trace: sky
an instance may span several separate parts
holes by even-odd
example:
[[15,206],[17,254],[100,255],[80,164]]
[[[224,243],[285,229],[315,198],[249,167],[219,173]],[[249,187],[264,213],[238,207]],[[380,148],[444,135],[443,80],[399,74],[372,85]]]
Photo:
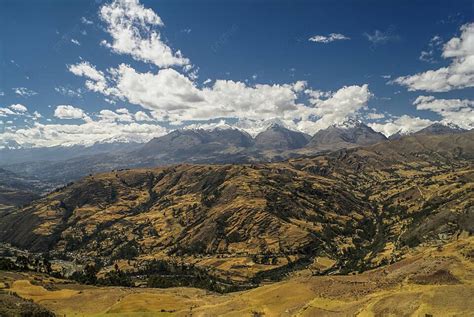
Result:
[[68,0],[0,0],[0,145],[45,146],[81,144],[91,145],[95,142],[131,141],[144,142],[178,128],[240,128],[254,135],[275,121],[295,130],[310,134],[353,117],[388,136],[397,132],[410,133],[436,122],[455,124],[466,129],[474,128],[474,1],[376,1],[230,0],[226,1],[208,0]]

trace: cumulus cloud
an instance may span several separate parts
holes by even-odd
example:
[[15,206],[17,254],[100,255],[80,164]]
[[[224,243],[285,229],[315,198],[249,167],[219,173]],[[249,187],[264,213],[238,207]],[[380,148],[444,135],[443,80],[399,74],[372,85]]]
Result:
[[89,116],[81,109],[70,105],[60,105],[58,106],[57,106],[54,112],[54,116],[60,119],[82,119],[86,121],[90,120]]
[[9,107],[9,108],[17,112],[24,113],[28,111],[27,107],[21,104],[14,104],[10,106]]
[[125,64],[110,70],[111,75],[108,83],[103,73],[96,70],[93,66],[86,62],[70,66],[70,70],[77,75],[84,76],[91,79],[85,85],[91,90],[123,99],[133,104],[139,105],[148,110],[152,111],[152,115],[157,119],[166,121],[205,120],[220,117],[233,117],[237,118],[246,117],[258,119],[264,118],[270,115],[281,116],[288,111],[295,111],[297,95],[305,86],[305,82],[296,82],[292,84],[274,85],[258,84],[253,86],[249,86],[242,82],[222,80],[216,80],[212,86],[199,89],[190,78],[171,68],[162,69],[155,73],[150,72],[140,73],[130,66]]
[[341,123],[346,120],[358,116],[363,110],[367,110],[367,104],[372,95],[368,88],[367,84],[360,86],[356,85],[350,86],[346,86],[333,93],[326,93],[319,91],[306,90],[306,93],[310,96],[309,100],[313,107],[298,106],[298,112],[302,114],[297,125],[298,129],[312,134],[331,125]]
[[153,10],[146,8],[136,0],[116,0],[103,6],[100,10],[100,17],[107,25],[106,29],[112,38],[112,42],[103,41],[103,44],[108,47],[114,52],[120,54],[129,54],[136,60],[153,63],[159,67],[184,66],[190,63],[188,59],[182,56],[179,50],[175,52],[162,40],[161,34],[156,28],[165,26],[162,20]]
[[341,40],[349,40],[350,38],[342,34],[338,33],[330,33],[330,34],[326,36],[324,35],[315,35],[308,39],[312,42],[323,43],[328,43]]
[[435,112],[442,117],[442,122],[453,123],[465,129],[470,129],[474,128],[474,101],[465,99],[437,99],[432,96],[418,96],[413,104],[416,106],[417,110],[427,110]]
[[[100,83],[104,83],[99,90],[94,88],[98,85],[88,85],[89,89],[98,91],[127,101],[149,110],[155,119],[161,121],[167,121],[171,124],[180,124],[184,121],[192,121],[207,120],[219,118],[228,118],[258,120],[266,120],[270,118],[279,118],[291,125],[298,121],[298,128],[309,133],[313,133],[332,124],[341,122],[365,109],[371,96],[368,85],[344,87],[335,92],[324,92],[316,90],[306,89],[306,82],[300,81],[289,84],[261,84],[249,85],[243,82],[228,80],[216,80],[213,85],[200,88],[195,85],[194,81],[172,68],[162,69],[155,73],[151,72],[141,73],[128,65],[122,64],[113,69],[109,69],[110,76],[107,81],[103,72],[98,71],[91,65],[83,61],[78,67],[87,69],[91,74],[85,77],[96,79]],[[309,95],[309,104],[305,105],[297,101],[305,94]],[[76,65],[69,67],[74,70]],[[76,73],[83,75],[82,71]]]
[[474,87],[474,23],[462,25],[460,30],[462,35],[453,38],[443,45],[442,57],[451,60],[450,65],[437,69],[406,76],[399,77],[391,82],[407,87],[411,91],[421,90],[435,92],[443,92],[470,87]]

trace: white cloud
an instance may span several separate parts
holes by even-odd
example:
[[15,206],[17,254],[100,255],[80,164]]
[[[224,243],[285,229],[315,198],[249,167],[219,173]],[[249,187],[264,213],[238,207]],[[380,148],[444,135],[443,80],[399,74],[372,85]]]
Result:
[[8,108],[0,108],[0,117],[5,117],[11,115],[15,115],[16,113],[10,109]]
[[434,122],[428,119],[424,119],[417,117],[412,117],[407,115],[403,115],[396,118],[391,118],[382,123],[369,123],[368,125],[374,130],[382,133],[387,137],[396,133],[399,132],[402,134],[407,134],[415,132],[420,130],[432,124]]
[[34,95],[38,95],[36,94],[38,93],[25,87],[16,87],[18,88],[13,88],[14,93],[23,97],[29,97]]
[[[160,70],[156,73],[140,73],[128,65],[122,64],[117,68],[109,69],[111,76],[106,80],[105,75],[86,62],[71,66],[71,70],[86,68],[88,72],[78,71],[77,74],[91,73],[85,77],[95,78],[100,85],[100,89],[95,89],[95,84],[86,84],[91,90],[95,90],[104,94],[123,99],[151,111],[154,118],[160,121],[168,121],[172,124],[179,124],[184,121],[206,120],[220,118],[234,118],[239,119],[262,120],[273,118],[279,118],[290,124],[294,121],[298,121],[298,128],[309,133],[313,133],[332,124],[340,122],[364,110],[371,95],[367,85],[343,87],[335,93],[306,89],[306,82],[300,81],[290,84],[272,85],[264,84],[248,85],[242,82],[227,80],[216,80],[213,85],[208,87],[198,88],[191,79],[171,68]],[[297,101],[305,92],[310,98],[310,105],[304,105]]]
[[369,113],[366,115],[367,119],[374,120],[382,119],[385,118],[385,115],[380,113]]
[[79,41],[75,39],[71,39],[71,42],[76,45],[79,46],[81,45]]
[[85,83],[86,86],[89,90],[101,93],[105,95],[111,94],[111,91],[109,91],[107,81],[105,76],[103,72],[99,71],[92,65],[88,62],[81,62],[75,65],[69,65],[68,67],[69,71],[76,75],[88,78]]
[[106,109],[100,111],[98,116],[101,120],[105,121],[109,121],[114,122],[112,121],[126,122],[130,122],[134,121],[134,117],[133,115],[129,113],[128,109],[122,108],[117,110],[116,111],[116,112]]
[[[123,1],[118,0],[101,7],[100,16],[107,24],[107,30],[112,37],[112,42],[107,44],[114,52],[132,55],[134,59],[152,63],[160,67],[183,66],[182,71],[171,68],[164,68],[156,71],[139,72],[129,65],[124,64],[101,71],[87,61],[67,66],[73,74],[87,78],[85,84],[89,90],[103,94],[109,102],[124,101],[140,106],[151,113],[152,118],[143,110],[131,115],[127,109],[119,109],[115,111],[104,109],[97,116],[99,122],[116,123],[135,121],[164,121],[171,125],[177,126],[186,121],[199,122],[224,118],[235,120],[241,125],[247,121],[250,130],[270,120],[278,120],[290,128],[313,133],[332,124],[339,123],[350,117],[357,116],[367,110],[367,103],[371,96],[367,85],[344,87],[334,92],[323,92],[306,88],[306,82],[302,81],[286,84],[261,84],[249,85],[243,82],[228,80],[206,80],[202,87],[196,84],[197,77],[194,73],[197,69],[181,56],[180,52],[175,53],[160,40],[160,34],[154,28],[163,26],[161,19],[151,9],[146,9],[135,0]],[[328,38],[335,40],[347,39],[342,34],[330,34]],[[304,104],[299,101],[308,95],[310,103]]]
[[38,111],[34,111],[33,115],[33,119],[37,120],[38,119],[43,117]]
[[309,38],[309,41],[313,42],[322,43],[328,43],[340,40],[349,40],[350,38],[342,34],[338,33],[332,33],[327,36],[321,35],[316,35]]
[[22,128],[12,131],[6,131],[0,135],[0,144],[13,140],[22,145],[45,147],[61,145],[72,145],[76,144],[91,145],[97,142],[146,142],[155,137],[166,134],[166,129],[158,125],[153,124],[123,123],[108,121],[91,121],[80,124],[42,124],[36,121],[31,127]]
[[427,110],[435,112],[442,117],[442,122],[453,123],[465,129],[470,129],[474,128],[474,101],[465,99],[437,99],[432,96],[420,96],[412,103],[416,106],[417,110]]
[[81,109],[70,105],[60,105],[58,106],[57,106],[54,112],[54,116],[61,119],[82,119],[86,121],[90,120],[89,116]]
[[407,87],[411,91],[421,90],[435,92],[444,92],[456,89],[474,87],[474,23],[470,24],[466,24],[461,27],[461,33],[460,37],[455,37],[448,41],[443,47],[443,51],[442,56],[447,59],[451,59],[451,65],[437,69],[406,76],[399,77],[391,82]]
[[17,112],[24,113],[28,111],[27,107],[23,106],[25,105],[19,104],[14,104],[10,106],[9,107],[9,108]]
[[134,117],[136,121],[153,121],[153,119],[146,113],[142,111],[139,111],[135,113]]
[[183,57],[179,50],[175,52],[167,45],[163,42],[160,32],[156,30],[156,27],[162,27],[164,24],[160,17],[151,9],[147,9],[136,0],[116,0],[111,3],[104,5],[100,10],[100,17],[107,25],[107,32],[112,36],[112,42],[103,41],[103,44],[110,48],[114,52],[120,54],[129,54],[136,60],[153,63],[159,67],[182,66],[189,64],[189,59]]
[[297,125],[298,129],[308,133],[312,134],[331,125],[341,123],[349,118],[355,117],[360,114],[363,110],[367,110],[367,104],[372,95],[369,90],[367,84],[360,86],[355,85],[351,86],[346,86],[333,93],[323,93],[319,91],[314,92],[310,90],[305,91],[310,97],[310,102],[313,107],[298,106],[298,112],[301,114],[300,121]]

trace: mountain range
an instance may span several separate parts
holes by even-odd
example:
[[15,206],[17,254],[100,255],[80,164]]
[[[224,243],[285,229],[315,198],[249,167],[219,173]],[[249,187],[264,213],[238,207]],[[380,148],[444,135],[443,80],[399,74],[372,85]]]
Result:
[[278,161],[304,154],[314,154],[322,151],[333,150],[375,143],[386,138],[362,123],[351,125],[349,129],[331,127],[312,137],[303,133],[291,130],[277,123],[273,123],[264,131],[260,133],[254,138],[244,131],[233,128],[217,128],[210,130],[199,129],[195,130],[189,129],[175,130],[166,135],[151,140],[145,144],[97,144],[87,148],[82,146],[24,149],[7,149],[1,150],[0,167],[31,179],[41,179],[52,188],[75,180],[88,174],[117,169],[141,167],[149,167],[181,163],[234,163]]
[[[195,130],[189,129],[175,130],[166,135],[151,140],[146,144],[132,143],[114,143],[98,144],[88,147],[78,145],[69,147],[0,149],[0,167],[17,175],[35,185],[31,193],[35,195],[44,193],[87,175],[119,169],[160,166],[183,163],[197,163],[204,164],[276,162],[291,158],[366,145],[387,141],[386,137],[357,120],[349,120],[319,131],[313,136],[289,129],[278,123],[273,123],[254,137],[243,131],[235,128],[217,128],[210,130],[199,129]],[[416,133],[429,135],[447,133],[459,133],[464,131],[456,127],[435,124]]]
[[[33,252],[48,252],[50,256],[83,263],[94,261],[107,271],[116,261],[127,261],[130,274],[140,276],[142,268],[155,259],[184,263],[201,268],[215,278],[242,282],[284,276],[284,272],[313,265],[318,258],[324,258],[327,265],[320,268],[321,272],[344,273],[361,271],[400,259],[406,251],[418,245],[448,240],[463,232],[474,233],[473,185],[474,131],[456,134],[410,136],[394,141],[272,163],[195,165],[183,164],[161,167],[124,170],[92,175],[58,189],[28,205],[3,214],[0,218],[0,240]],[[187,131],[198,144],[203,140],[202,134]],[[248,141],[235,136],[233,143],[239,145]]]

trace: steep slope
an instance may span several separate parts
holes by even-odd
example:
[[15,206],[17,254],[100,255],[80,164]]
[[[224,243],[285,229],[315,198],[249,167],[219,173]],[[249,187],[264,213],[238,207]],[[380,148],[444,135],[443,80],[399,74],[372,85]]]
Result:
[[264,131],[258,134],[255,138],[254,145],[257,149],[266,150],[276,151],[297,149],[306,146],[306,145],[311,137],[309,135],[299,132],[290,130],[278,124],[273,124]]
[[329,128],[318,131],[311,139],[307,146],[309,148],[320,150],[335,150],[343,148],[348,148],[368,145],[383,141],[387,139],[383,134],[376,132],[366,125],[358,121],[350,120],[341,124],[330,126]]
[[137,151],[138,155],[164,157],[167,161],[178,160],[181,158],[200,155],[205,156],[215,155],[217,153],[223,153],[227,152],[232,153],[251,146],[253,142],[251,136],[239,130],[230,129],[196,130],[176,130],[164,136],[154,139],[150,141]]
[[153,169],[127,170],[87,177],[78,182],[56,191],[32,205],[0,217],[0,240],[38,252],[51,251],[52,255],[88,261],[94,259],[107,266],[117,259],[135,259],[134,270],[153,258],[174,259],[198,265],[230,278],[245,279],[264,271],[280,276],[278,269],[291,269],[310,263],[316,257],[325,257],[334,262],[324,270],[343,272],[362,270],[398,259],[409,248],[421,244],[446,240],[464,231],[473,233],[474,132],[453,135],[414,136],[363,148],[340,150],[326,155],[297,159],[279,163],[250,165],[182,165]]

